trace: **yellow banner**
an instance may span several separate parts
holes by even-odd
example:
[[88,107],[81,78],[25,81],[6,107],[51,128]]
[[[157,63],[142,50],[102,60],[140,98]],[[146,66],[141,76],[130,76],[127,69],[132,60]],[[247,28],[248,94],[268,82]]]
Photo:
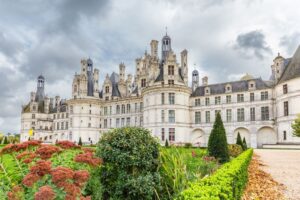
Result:
[[33,128],[29,129],[29,136],[32,136],[33,134],[33,129],[31,129]]

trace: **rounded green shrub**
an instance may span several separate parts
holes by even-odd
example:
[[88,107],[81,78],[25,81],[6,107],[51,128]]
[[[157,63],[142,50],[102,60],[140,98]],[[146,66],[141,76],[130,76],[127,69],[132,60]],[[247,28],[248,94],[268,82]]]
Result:
[[229,156],[233,157],[237,157],[239,155],[243,152],[243,148],[239,145],[235,144],[229,144],[228,146]]
[[100,182],[101,182],[104,199],[153,199],[160,186],[160,176],[158,171],[159,163],[159,144],[155,138],[151,136],[150,132],[146,129],[134,127],[125,127],[111,130],[104,134],[99,141],[96,153],[99,157],[103,159],[103,164],[101,168]]

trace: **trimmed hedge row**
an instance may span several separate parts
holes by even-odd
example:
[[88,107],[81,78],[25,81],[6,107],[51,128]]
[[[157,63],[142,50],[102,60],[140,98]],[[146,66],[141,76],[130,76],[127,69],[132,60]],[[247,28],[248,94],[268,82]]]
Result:
[[237,200],[241,199],[243,192],[248,180],[248,166],[251,160],[253,152],[253,149],[249,149],[236,158],[225,164],[212,175],[206,178],[205,178],[198,182],[191,183],[188,189],[184,190],[180,195],[179,199],[183,200],[193,200],[197,199],[198,200],[224,200],[233,199]]

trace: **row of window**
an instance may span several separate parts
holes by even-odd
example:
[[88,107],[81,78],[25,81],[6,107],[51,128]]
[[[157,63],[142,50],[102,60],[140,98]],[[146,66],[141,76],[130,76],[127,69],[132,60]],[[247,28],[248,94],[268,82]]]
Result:
[[[168,139],[170,142],[174,142],[175,140],[175,128],[168,128]],[[162,128],[161,131],[161,140],[164,141],[167,139],[165,131],[165,128]]]
[[[121,105],[116,105],[116,110],[115,114],[120,114],[131,113],[131,104],[123,104]],[[112,106],[108,106],[110,107],[104,107],[103,110],[103,114],[106,115],[112,115]],[[141,102],[138,107],[138,103],[133,104],[135,105],[134,108],[134,112],[140,112],[143,108],[143,103]]]
[[[269,120],[269,107],[267,106],[263,106],[265,107],[261,107],[261,120],[264,121]],[[237,120],[238,122],[242,122],[245,121],[245,109],[243,108],[239,108],[236,110],[237,114]],[[232,122],[232,109],[226,109],[226,122]],[[202,120],[201,117],[201,113],[200,111],[196,111],[195,114],[195,124],[200,124]],[[250,108],[250,121],[255,121],[256,119],[255,107],[252,108]],[[211,121],[211,112],[209,111],[205,111],[205,123],[210,123]],[[215,110],[215,117],[219,111],[220,114],[222,112],[219,110]]]
[[[126,118],[117,118],[115,124],[116,122],[115,127],[112,126],[112,119],[104,119],[103,128],[116,128],[127,126],[131,126],[132,125],[131,122],[131,118],[129,117]],[[142,126],[143,124],[143,117],[140,117],[139,125],[138,123],[138,119],[139,118],[135,117],[134,126]],[[101,122],[100,124],[100,128],[102,128],[101,126]]]
[[[262,92],[261,93],[261,97],[260,99],[261,101],[268,100],[268,91],[264,91]],[[244,102],[244,94],[237,94],[237,98],[236,102],[241,103],[239,102]],[[217,105],[221,104],[221,96],[216,96],[215,99],[215,105]],[[226,103],[232,103],[232,95],[226,95]],[[202,99],[199,98],[195,99],[195,106],[201,106],[201,100]],[[206,97],[205,100],[205,105],[207,106],[211,104],[210,101],[210,97]],[[250,93],[250,102],[253,102],[255,100],[255,96],[254,93]]]
[[54,119],[58,118],[56,119],[61,119],[68,118],[68,113],[60,113],[62,114],[58,113],[56,114],[54,114],[53,117]]
[[65,122],[60,122],[54,123],[54,129],[57,130],[67,130],[68,128],[69,123],[67,121]]

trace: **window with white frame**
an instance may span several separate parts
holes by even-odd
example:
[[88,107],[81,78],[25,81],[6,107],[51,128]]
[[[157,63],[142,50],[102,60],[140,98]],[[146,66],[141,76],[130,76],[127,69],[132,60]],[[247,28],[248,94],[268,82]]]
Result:
[[261,107],[261,120],[264,121],[269,120],[269,107],[267,106],[263,106],[265,107]]
[[169,93],[169,104],[175,104],[175,93]]
[[237,94],[237,102],[244,102],[244,94]]
[[219,105],[221,102],[221,97],[220,96],[216,96],[215,99],[215,105]]
[[175,110],[169,110],[169,123],[175,123]]
[[175,140],[175,128],[169,128],[169,141],[174,142]]
[[161,122],[164,123],[165,121],[165,114],[164,110],[161,110]]
[[195,124],[200,124],[201,122],[201,113],[202,112],[198,111],[196,112],[195,113]]
[[262,92],[261,93],[261,100],[263,101],[264,100],[268,100],[268,91],[264,91]]
[[210,111],[206,111],[205,113],[206,119],[206,123],[210,123]]
[[206,97],[205,100],[205,104],[206,106],[210,105],[210,101],[209,97]]
[[255,107],[251,107],[253,108],[250,108],[250,121],[255,121]]
[[200,106],[201,104],[200,98],[196,99],[195,100],[195,106]]
[[237,111],[237,121],[240,122],[244,121],[245,120],[244,113],[244,108],[238,108]]
[[226,95],[226,102],[227,104],[231,103],[231,95]]
[[232,110],[231,109],[227,109],[226,112],[226,120],[227,122],[231,122],[232,120]]

